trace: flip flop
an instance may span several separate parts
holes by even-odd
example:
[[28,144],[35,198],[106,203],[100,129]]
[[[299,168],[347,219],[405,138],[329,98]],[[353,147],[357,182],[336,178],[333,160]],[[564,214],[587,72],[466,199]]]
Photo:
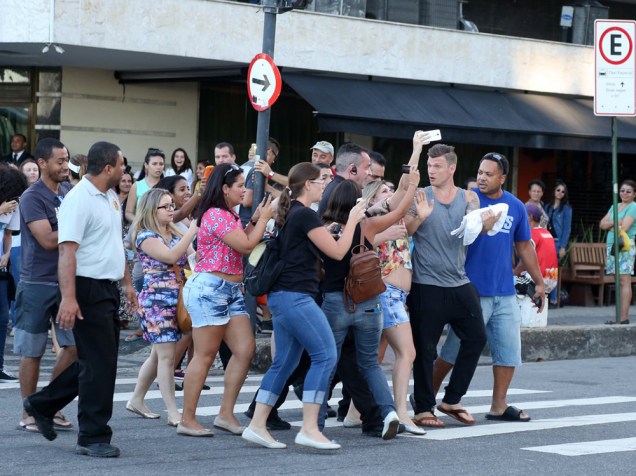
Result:
[[470,420],[463,416],[469,414],[465,408],[457,409],[445,409],[440,406],[436,406],[437,410],[458,421],[466,425],[474,425],[476,420]]
[[64,415],[60,413],[60,414],[53,417],[54,428],[59,431],[72,431],[73,425],[71,421],[67,419]]
[[23,431],[30,432],[39,433],[39,431],[35,422],[28,423],[24,421],[20,421],[18,427],[16,428]]
[[436,428],[441,428],[446,426],[444,422],[440,420],[437,416],[434,415],[430,416],[425,416],[417,418],[413,418],[414,423],[418,426]]
[[532,419],[529,416],[524,418],[521,417],[522,410],[519,409],[513,406],[508,406],[506,410],[500,415],[486,414],[485,418],[489,420],[515,422],[513,421],[522,422],[528,422]]

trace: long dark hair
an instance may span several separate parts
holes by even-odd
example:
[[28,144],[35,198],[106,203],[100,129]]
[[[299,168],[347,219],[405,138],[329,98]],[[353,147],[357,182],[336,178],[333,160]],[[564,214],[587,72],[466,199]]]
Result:
[[317,180],[320,176],[320,169],[315,165],[309,162],[302,162],[293,166],[290,170],[288,178],[289,182],[288,186],[284,189],[279,198],[278,206],[276,216],[276,226],[280,229],[285,223],[292,200],[298,198],[302,191],[307,180]]
[[200,203],[196,211],[195,216],[197,220],[197,225],[201,227],[201,220],[204,213],[211,208],[219,208],[230,212],[234,214],[234,211],[229,208],[225,200],[223,185],[231,186],[237,181],[239,176],[242,175],[242,169],[234,164],[222,164],[216,167],[209,178]]
[[172,175],[174,176],[165,177],[160,180],[153,188],[163,189],[168,191],[172,194],[174,194],[175,189],[178,182],[183,180],[187,182],[187,179],[182,176],[178,175]]
[[[164,162],[164,171],[165,169],[165,155],[163,151],[159,149],[155,148],[148,148],[147,152],[144,159],[144,164],[141,169],[137,179],[137,181],[143,181],[146,175],[146,169],[145,165],[148,165],[151,157],[159,156],[163,158]],[[160,177],[163,178],[163,173]]]
[[[559,187],[561,186],[564,188],[565,192],[560,204],[559,207],[563,207],[569,203],[568,188],[564,181],[562,180],[557,180],[555,183],[554,190]],[[556,210],[555,206],[556,204],[556,196],[554,192],[553,191],[553,196],[550,205],[553,210]]]
[[6,167],[0,167],[0,203],[7,201],[12,200],[21,196],[28,186],[26,176],[19,170],[8,166]]
[[342,224],[346,224],[351,210],[356,204],[357,200],[362,194],[360,186],[351,180],[345,180],[336,186],[331,195],[326,208],[322,216],[323,222],[336,222]]
[[[173,151],[171,158],[171,166],[173,170],[177,175],[187,170],[193,171],[191,161],[186,151],[182,148],[178,148]],[[183,166],[180,168],[177,167],[175,163],[175,156],[178,151],[183,153],[185,158]]]

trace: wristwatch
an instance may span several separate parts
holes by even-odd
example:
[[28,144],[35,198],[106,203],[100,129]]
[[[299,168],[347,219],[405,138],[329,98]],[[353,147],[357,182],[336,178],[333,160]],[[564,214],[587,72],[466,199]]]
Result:
[[275,174],[274,172],[270,170],[269,174],[268,172],[268,177],[269,179],[273,179],[273,178]]

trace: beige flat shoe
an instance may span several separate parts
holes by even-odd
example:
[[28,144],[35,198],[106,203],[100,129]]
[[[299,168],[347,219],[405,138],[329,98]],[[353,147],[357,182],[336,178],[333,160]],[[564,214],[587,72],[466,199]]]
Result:
[[241,435],[246,428],[245,426],[241,425],[236,425],[228,422],[224,420],[217,416],[214,421],[213,425],[217,428],[227,431],[235,435]]
[[213,437],[214,433],[211,429],[204,428],[196,430],[187,428],[188,427],[183,426],[180,421],[177,425],[177,434],[186,436],[197,437]]
[[159,419],[161,415],[148,411],[149,412],[144,412],[136,407],[129,401],[128,401],[126,405],[126,409],[131,412],[143,417],[143,418],[150,419]]

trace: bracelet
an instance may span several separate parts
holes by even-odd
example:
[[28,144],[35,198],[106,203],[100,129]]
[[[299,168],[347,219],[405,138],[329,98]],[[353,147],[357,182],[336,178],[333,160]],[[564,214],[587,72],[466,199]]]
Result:
[[252,219],[250,219],[250,222],[252,226],[256,226],[257,224],[257,222]]

